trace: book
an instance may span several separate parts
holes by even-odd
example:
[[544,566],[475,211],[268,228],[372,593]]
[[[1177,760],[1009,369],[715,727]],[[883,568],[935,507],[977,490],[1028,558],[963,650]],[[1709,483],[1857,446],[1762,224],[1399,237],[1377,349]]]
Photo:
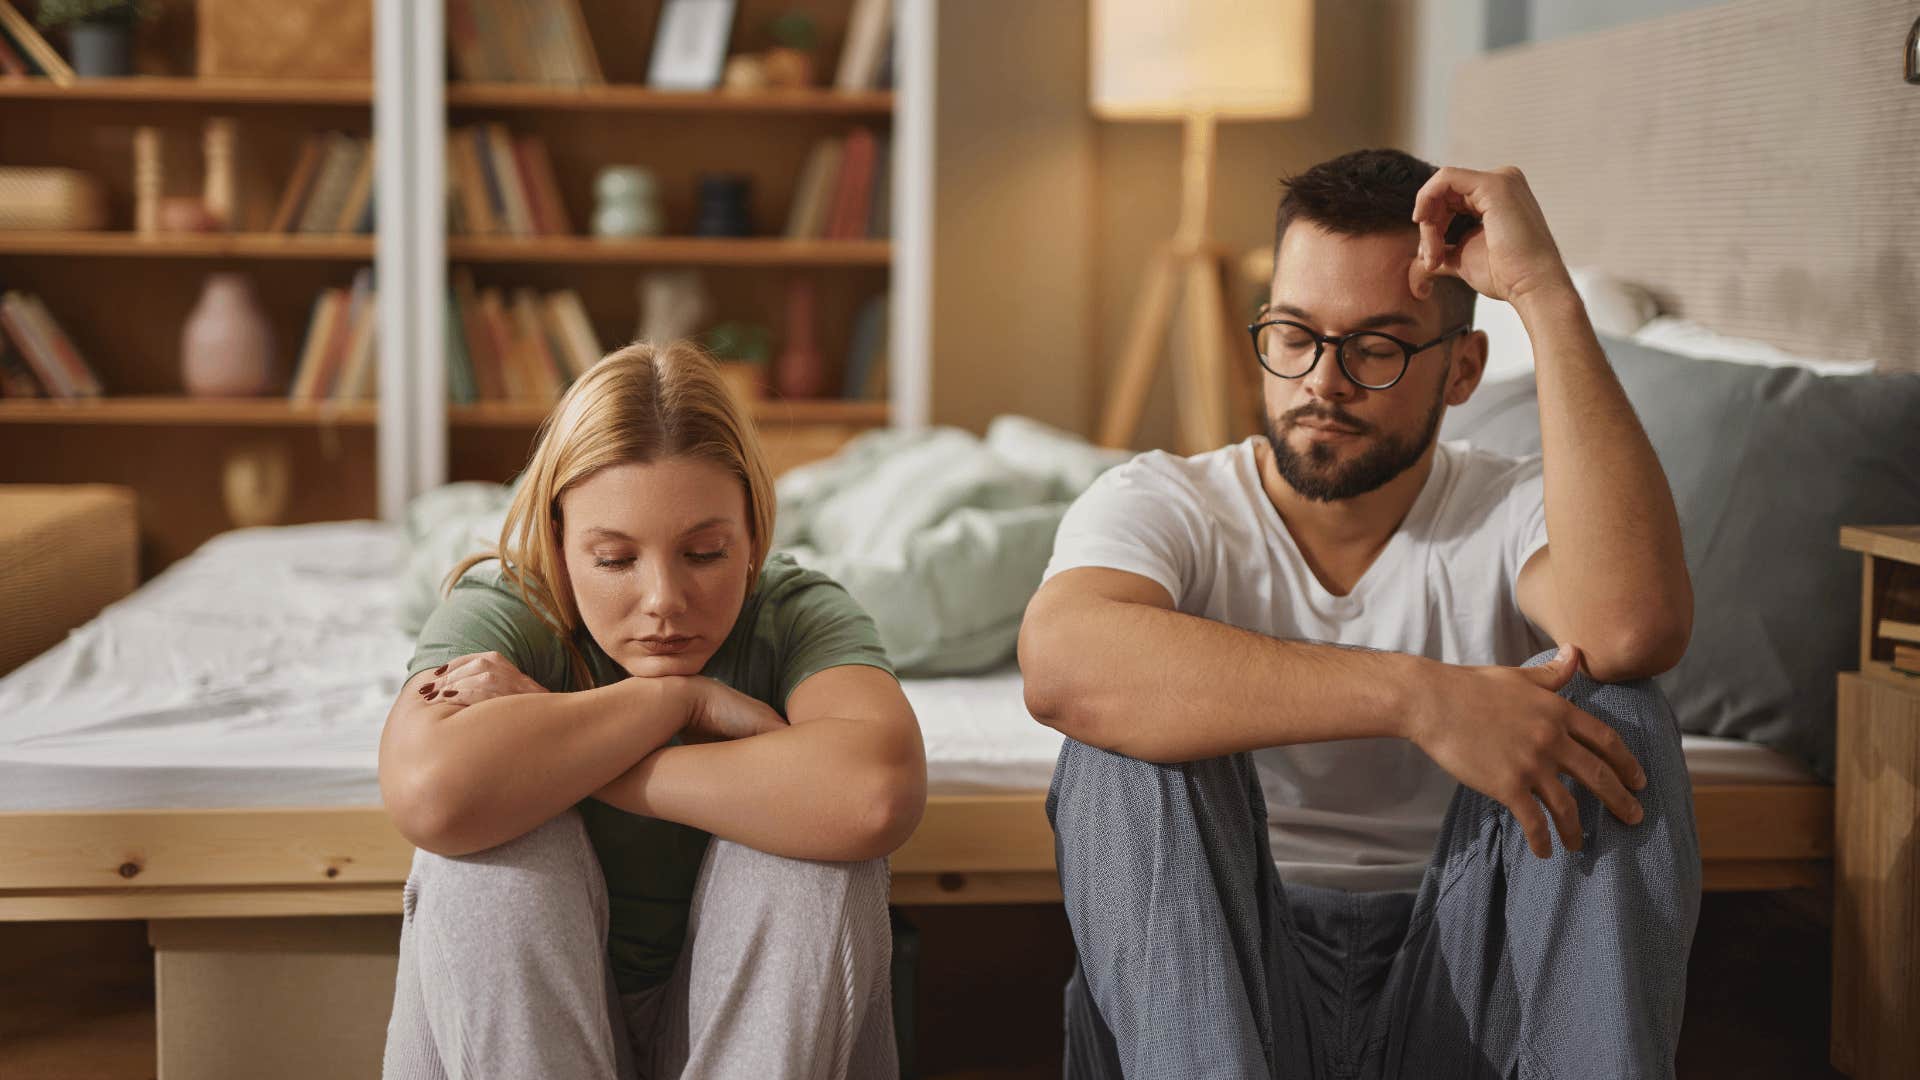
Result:
[[515,139],[516,157],[520,172],[528,191],[537,235],[570,236],[573,231],[544,140],[536,135],[524,135]]
[[535,396],[542,400],[554,400],[568,381],[568,374],[550,348],[539,303],[531,289],[516,289],[510,302],[516,345],[524,359]]
[[536,235],[526,186],[523,182],[512,138],[503,125],[492,122],[486,126],[486,150],[490,155],[494,175],[497,179],[507,232],[512,236],[523,237]]
[[872,178],[877,150],[876,141],[871,129],[857,128],[846,136],[844,153],[831,209],[824,235],[831,239],[858,239],[864,236],[869,210]]
[[1895,670],[1909,675],[1920,676],[1920,645],[1899,644],[1894,647],[1891,665]]
[[12,339],[17,350],[50,396],[57,398],[71,398],[77,396],[62,366],[53,357],[50,350],[40,341],[27,319],[21,293],[10,291],[0,296],[0,325]]
[[288,395],[292,400],[302,400],[303,387],[310,383],[315,361],[315,355],[322,336],[322,330],[330,313],[331,298],[339,290],[323,289],[316,295],[310,314],[301,348],[293,369]]
[[557,9],[559,16],[566,22],[566,32],[570,41],[575,64],[579,70],[579,82],[589,85],[601,85],[605,83],[605,77],[587,27],[579,0],[555,0],[547,6],[549,10]]
[[29,77],[39,74],[37,66],[32,64],[18,51],[4,31],[0,31],[0,72],[10,76]]
[[886,361],[885,353],[888,337],[890,297],[884,292],[862,304],[854,319],[843,376],[842,397],[849,400],[861,400],[869,397],[876,366],[884,368]]
[[374,148],[370,140],[360,157],[359,164],[340,213],[334,223],[333,232],[344,234],[359,232],[363,219],[367,217],[372,199],[375,168]]
[[487,129],[480,125],[474,125],[468,129],[468,137],[473,149],[473,156],[480,181],[480,189],[485,195],[485,201],[492,223],[490,235],[511,235],[502,184],[495,168]]
[[271,233],[290,233],[295,231],[307,196],[326,148],[326,141],[321,135],[312,135],[305,140],[296,163],[268,229]]
[[503,401],[525,401],[537,398],[532,374],[516,344],[511,320],[507,315],[504,302],[499,290],[490,288],[481,293],[478,307],[481,332],[488,342],[488,349],[496,360],[501,378]]
[[829,137],[818,140],[812,147],[796,184],[785,231],[786,238],[796,240],[819,239],[823,234],[827,210],[836,182],[844,145],[840,139]]
[[835,90],[850,92],[871,89],[875,84],[891,21],[892,0],[854,0],[834,85]]
[[27,19],[6,0],[0,0],[0,27],[22,55],[31,59],[44,75],[60,86],[72,85],[76,78],[74,71]]
[[474,374],[478,401],[506,401],[507,395],[503,364],[495,351],[491,334],[482,316],[478,291],[470,272],[462,267],[454,272],[453,283],[462,326],[464,343]]
[[477,385],[474,380],[474,374],[466,348],[464,328],[459,315],[457,295],[449,286],[443,311],[447,364],[447,399],[454,404],[470,404],[478,400]]
[[6,332],[0,329],[0,397],[15,398],[38,398],[46,396],[46,391],[21,352],[14,345]]
[[565,344],[570,367],[575,378],[582,376],[603,358],[604,351],[593,329],[579,294],[570,288],[552,294],[548,299],[548,305],[554,316]]
[[451,171],[465,229],[468,234],[482,236],[493,235],[498,229],[472,129],[461,128],[450,135],[451,157],[455,167]]
[[1920,644],[1920,622],[1913,622],[1882,618],[1877,625],[1877,636],[1910,644]]
[[888,239],[891,235],[891,175],[891,143],[889,137],[882,135],[877,137],[870,213],[866,225],[865,237],[873,239]]
[[302,356],[302,362],[289,393],[290,399],[296,402],[311,402],[319,398],[320,377],[336,337],[345,335],[344,317],[350,303],[347,290],[337,288],[324,289]]
[[97,377],[61,326],[39,297],[31,294],[23,294],[28,316],[34,324],[36,331],[52,351],[53,358],[68,375],[77,395],[84,397],[99,397],[102,391]]
[[315,178],[300,215],[298,232],[304,234],[319,234],[332,232],[345,204],[361,159],[366,149],[359,140],[341,133],[331,133],[326,136],[327,145]]
[[337,400],[370,400],[376,397],[377,359],[377,290],[370,289],[352,327],[342,373],[328,396]]
[[465,81],[485,81],[489,76],[481,41],[472,8],[474,0],[446,0],[445,13],[447,35],[454,62],[453,67],[458,79]]

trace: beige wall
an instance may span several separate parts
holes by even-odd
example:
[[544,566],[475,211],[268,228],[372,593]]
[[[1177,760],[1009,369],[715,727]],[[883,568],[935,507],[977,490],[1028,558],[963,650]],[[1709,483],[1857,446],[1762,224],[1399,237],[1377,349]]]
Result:
[[[1295,121],[1222,124],[1219,130],[1215,176],[1213,226],[1217,239],[1235,251],[1270,246],[1280,178],[1348,150],[1389,142],[1392,89],[1391,5],[1373,0],[1320,0],[1316,3],[1314,109],[1308,117]],[[1178,213],[1181,136],[1177,125],[1096,121],[1096,234],[1093,293],[1094,316],[1088,385],[1090,415],[1097,417],[1151,253],[1173,233]],[[1137,447],[1173,447],[1174,437],[1169,364],[1150,398]],[[1228,297],[1236,318],[1254,294],[1248,286]],[[1176,325],[1173,343],[1185,340]],[[1233,361],[1253,360],[1233,353]]]
[[[1096,427],[1110,372],[1150,253],[1174,232],[1179,192],[1180,131],[1176,124],[1095,121],[1087,107],[1086,5],[1084,0],[947,0],[938,6],[932,415],[934,422],[980,429],[997,413],[1013,411],[1090,435]],[[1400,124],[1406,0],[1316,0],[1314,113],[1299,121],[1225,124],[1220,128],[1214,197],[1214,234],[1237,250],[1269,245],[1279,177],[1350,149],[1388,143]],[[1165,378],[1150,403],[1138,446],[1172,446],[1172,415]]]

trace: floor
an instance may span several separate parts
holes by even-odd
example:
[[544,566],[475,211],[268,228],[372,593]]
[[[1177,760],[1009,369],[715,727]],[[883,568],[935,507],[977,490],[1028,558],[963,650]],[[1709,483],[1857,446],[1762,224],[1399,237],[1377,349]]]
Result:
[[[1676,1065],[1680,1080],[1840,1077],[1826,1063],[1830,982],[1828,932],[1817,900],[1769,895],[1714,894],[1706,896],[1690,968],[1686,1026]],[[908,908],[904,912],[918,930],[921,950],[916,1051],[924,1080],[1008,1080],[1059,1076],[1059,988],[1072,961],[1064,917],[1057,905],[994,908]],[[141,923],[17,924],[0,926],[0,1077],[35,1077],[41,1080],[144,1080],[154,1075],[151,958]]]

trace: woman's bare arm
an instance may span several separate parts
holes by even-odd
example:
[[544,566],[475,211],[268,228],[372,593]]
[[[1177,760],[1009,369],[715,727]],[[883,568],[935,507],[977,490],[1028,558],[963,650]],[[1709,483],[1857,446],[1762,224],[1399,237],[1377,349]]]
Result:
[[[521,692],[468,704],[423,699],[417,689],[439,677],[431,668],[410,679],[389,714],[380,744],[379,773],[383,801],[398,830],[414,845],[442,855],[468,854],[520,836],[588,796],[666,743],[685,724],[689,706],[685,680],[628,678],[607,686],[575,693]],[[496,662],[518,675],[503,657]]]
[[676,821],[767,852],[794,858],[855,861],[880,857],[900,846],[918,825],[925,804],[926,768],[918,723],[897,682],[882,669],[849,664],[818,672],[796,688],[787,701],[788,727],[732,741],[662,747],[594,793],[596,798],[630,812]]

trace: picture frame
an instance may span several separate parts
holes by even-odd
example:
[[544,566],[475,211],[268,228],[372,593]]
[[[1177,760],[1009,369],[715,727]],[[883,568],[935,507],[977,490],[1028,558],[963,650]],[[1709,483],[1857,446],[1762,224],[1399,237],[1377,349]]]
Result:
[[665,0],[657,26],[650,59],[647,82],[650,87],[664,90],[703,91],[715,89],[721,83],[737,0]]

